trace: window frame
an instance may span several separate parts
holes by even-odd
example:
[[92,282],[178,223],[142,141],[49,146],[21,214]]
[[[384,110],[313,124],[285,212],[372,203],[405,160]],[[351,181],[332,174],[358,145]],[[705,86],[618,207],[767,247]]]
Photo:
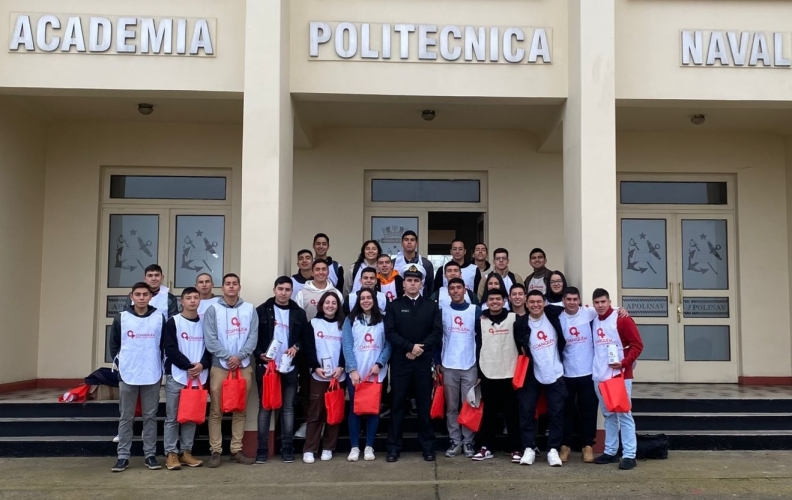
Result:
[[[735,179],[734,175],[712,174],[618,174],[616,181],[617,209],[621,211],[630,212],[648,210],[661,210],[669,212],[715,212],[734,211],[736,199]],[[711,204],[622,204],[621,199],[621,182],[722,182],[726,184],[726,204],[717,205]]]
[[[444,211],[453,210],[487,212],[488,200],[488,183],[487,172],[477,171],[425,171],[405,170],[401,171],[381,170],[366,170],[364,177],[364,207],[369,208],[378,208],[425,209],[431,211]],[[399,180],[477,180],[479,184],[479,202],[372,202],[372,183],[374,179]]]
[[[102,167],[102,202],[104,206],[134,205],[178,207],[182,206],[186,207],[199,205],[209,207],[232,207],[232,200],[233,178],[231,169],[185,168],[132,167],[131,167]],[[169,177],[225,177],[225,200],[188,199],[142,198],[110,198],[111,176],[146,176]]]

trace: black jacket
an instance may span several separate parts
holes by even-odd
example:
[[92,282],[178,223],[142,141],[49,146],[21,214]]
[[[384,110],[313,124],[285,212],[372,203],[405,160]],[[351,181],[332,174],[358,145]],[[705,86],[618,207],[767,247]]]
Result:
[[[178,368],[185,371],[191,369],[194,364],[180,351],[179,347],[176,327],[174,318],[170,317],[166,323],[162,335],[164,346],[164,350],[166,358],[165,363],[165,374],[168,375],[172,374],[172,366],[174,365]],[[200,362],[203,367],[208,369],[211,365],[211,354],[205,349]],[[193,320],[186,318],[189,321],[198,322],[199,318],[197,317]]]
[[415,306],[409,297],[403,296],[389,303],[386,308],[385,322],[385,332],[386,340],[392,345],[394,353],[391,360],[405,359],[405,354],[413,349],[415,344],[424,344],[423,353],[418,359],[426,358],[431,359],[433,348],[442,341],[442,315],[436,302],[419,295]]
[[[530,360],[528,372],[528,380],[535,380],[533,358],[530,346],[530,338],[531,330],[529,321],[530,315],[526,313],[515,322],[514,332],[515,340],[517,344]],[[544,311],[547,318],[550,323],[556,331],[556,343],[559,355],[559,359],[563,362],[563,354],[566,343],[560,321],[560,313],[565,309],[557,306],[546,306]]]
[[[312,370],[322,367],[317,356],[315,340],[315,333],[312,325],[309,320],[307,328],[306,336],[303,342],[303,352],[308,363],[309,368]],[[345,359],[343,349],[343,345],[339,356],[339,360],[337,366],[341,367],[345,367]],[[343,327],[339,330],[339,335],[341,335],[341,330]]]
[[[264,303],[257,307],[256,310],[259,320],[259,331],[257,347],[254,351],[254,356],[257,364],[265,364],[260,355],[265,354],[274,336],[275,320],[274,309],[276,306],[274,297],[269,299]],[[301,351],[308,331],[309,323],[304,311],[293,301],[289,300],[289,347],[295,346]]]

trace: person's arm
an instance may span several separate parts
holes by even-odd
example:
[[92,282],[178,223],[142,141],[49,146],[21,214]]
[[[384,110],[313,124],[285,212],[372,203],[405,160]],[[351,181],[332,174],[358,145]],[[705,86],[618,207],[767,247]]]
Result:
[[433,308],[432,323],[432,328],[428,336],[424,340],[424,351],[431,351],[435,345],[441,344],[443,331],[442,322],[442,314],[439,307],[436,303],[429,302]]
[[439,291],[438,293],[437,291],[433,293],[432,294],[429,298],[430,300],[434,302],[438,302]]
[[514,284],[520,283],[524,283],[525,280],[518,274],[517,273],[513,273],[514,277]]
[[[436,283],[434,277],[434,269],[431,263],[428,259],[423,258],[423,263],[426,273],[424,283],[423,296],[428,296],[432,294],[435,290]],[[442,276],[439,283],[442,287]],[[439,270],[442,271],[442,266]]]
[[251,323],[248,337],[242,348],[237,355],[241,360],[250,357],[253,353],[257,346],[258,340],[259,321],[258,316],[255,312],[251,316]]
[[396,298],[400,298],[404,295],[403,280],[404,279],[400,276],[395,277],[396,289]]
[[475,327],[475,337],[476,357],[475,355],[477,369],[480,371],[479,364],[481,348],[482,348],[482,333],[480,317],[476,320]]
[[617,318],[617,329],[625,351],[624,358],[622,361],[622,367],[628,367],[633,365],[640,355],[643,350],[643,343],[637,326],[632,318]]
[[297,312],[300,316],[300,325],[301,323],[300,331],[295,342],[291,347],[296,347],[298,351],[303,349],[307,339],[314,340],[312,328],[309,332],[311,325],[303,309],[298,311],[292,311],[291,315]]
[[111,332],[109,342],[110,355],[113,360],[119,354],[121,346],[121,334],[120,317],[119,313],[114,319],[111,328]]
[[165,354],[167,358],[173,365],[182,370],[187,370],[192,368],[193,363],[179,350],[178,340],[175,322],[173,318],[169,318],[165,324],[162,334],[164,345]]
[[342,350],[344,355],[345,369],[347,373],[357,370],[356,360],[354,354],[354,340],[351,323],[354,321],[350,318],[344,321],[342,332]]
[[480,301],[483,297],[483,295],[485,291],[486,280],[481,280],[481,281],[476,289],[477,291],[476,293],[479,300]]
[[[218,335],[216,317],[216,306],[214,305],[208,308],[204,315],[203,322],[203,327],[204,340],[206,348],[212,355],[213,357],[227,361],[232,355],[222,344],[219,340]],[[223,307],[218,305],[217,307]]]
[[526,312],[526,315],[517,319],[514,323],[513,331],[514,339],[518,351],[523,352],[530,358],[531,357],[530,346],[530,330],[527,319],[528,315]]
[[309,321],[305,329],[305,336],[303,340],[303,352],[306,357],[306,360],[310,369],[321,368],[317,358],[315,340],[315,332],[312,324]]
[[349,316],[350,312],[350,305],[349,294],[347,300],[343,301],[342,307],[342,311],[345,317]]
[[[334,287],[338,290],[344,290],[345,285],[344,272],[344,267],[339,265],[337,269],[337,282]],[[341,297],[341,300],[343,300],[343,297]],[[350,282],[351,284],[351,279]]]
[[168,295],[168,318],[170,318],[178,314],[179,314],[178,302],[175,296],[169,292]]
[[204,369],[208,369],[210,367],[212,358],[211,355],[208,350],[205,349],[200,361],[200,362]]
[[558,318],[563,311],[565,307],[548,304],[544,307],[545,314],[549,317],[553,317]]
[[[339,354],[339,357],[337,365],[339,367],[345,367],[345,361],[346,357],[345,356],[343,346],[343,342],[342,344],[342,348]],[[342,343],[343,341],[343,336],[342,338]],[[341,330],[338,331],[341,333]]]
[[[438,293],[440,288],[442,288],[443,284],[443,269],[441,266],[434,275],[433,280],[433,285],[431,289],[434,293]],[[429,274],[427,273],[427,279]]]
[[387,364],[392,354],[392,347],[390,343],[385,339],[383,349],[377,361],[377,362],[382,368]]
[[259,332],[257,344],[253,354],[255,359],[258,363],[262,362],[261,355],[266,353],[270,343],[268,325],[266,317],[267,312],[265,307],[263,304],[256,308],[256,313],[259,323]]
[[479,299],[477,295],[470,290],[465,290],[468,295],[471,304],[475,305],[479,305]]
[[298,306],[299,307],[304,310],[304,299],[303,290],[301,289],[293,300]]
[[344,296],[350,295],[353,284],[354,276],[352,276],[352,272],[353,266],[350,266],[346,271],[342,284],[344,285],[335,287],[341,291]]
[[[478,290],[480,285],[482,281],[482,274],[480,268],[476,267],[476,274],[475,274],[473,290],[476,291]],[[509,290],[506,290],[507,294],[509,293]],[[474,263],[470,265],[475,265],[475,263]]]
[[386,306],[386,314],[384,319],[385,327],[385,335],[386,339],[391,345],[394,350],[398,350],[399,353],[404,352],[410,352],[413,350],[414,344],[406,340],[403,336],[398,333],[396,325],[395,310],[392,302]]

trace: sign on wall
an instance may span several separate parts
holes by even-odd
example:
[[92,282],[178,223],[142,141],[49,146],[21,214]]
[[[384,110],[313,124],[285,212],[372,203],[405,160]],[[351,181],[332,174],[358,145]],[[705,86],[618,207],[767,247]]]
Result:
[[792,34],[784,32],[707,30],[680,30],[681,66],[690,67],[741,67],[788,68],[792,67]]
[[157,55],[215,56],[216,19],[210,18],[128,17],[114,17],[62,14],[13,13],[10,17],[10,35],[8,48],[10,53],[55,53]]
[[366,61],[439,62],[467,62],[513,64],[548,64],[552,63],[551,48],[552,31],[548,28],[532,27],[493,27],[427,24],[391,24],[311,21],[309,25],[309,60],[326,61],[351,60]]
[[376,240],[381,246],[383,253],[390,255],[395,255],[402,250],[401,242],[403,233],[410,229],[419,235],[418,217],[389,217],[373,216],[371,219],[371,239]]

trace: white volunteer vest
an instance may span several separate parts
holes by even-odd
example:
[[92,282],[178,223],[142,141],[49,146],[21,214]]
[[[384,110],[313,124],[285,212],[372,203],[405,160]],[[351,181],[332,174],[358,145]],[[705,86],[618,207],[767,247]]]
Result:
[[563,361],[565,377],[581,377],[591,375],[594,355],[594,347],[591,326],[591,321],[597,316],[595,311],[591,308],[585,308],[581,307],[575,315],[570,315],[564,312],[560,315],[560,319],[566,344],[565,345]]
[[333,261],[333,263],[329,266],[328,271],[328,281],[334,286],[332,287],[336,287],[338,283],[338,275],[337,270],[342,266],[337,262]]
[[517,359],[519,353],[514,338],[514,326],[517,316],[513,313],[509,313],[503,322],[496,325],[488,317],[481,316],[482,344],[479,361],[479,368],[486,377],[492,379],[508,379],[513,378]]
[[[475,292],[474,288],[476,273],[478,267],[473,264],[470,264],[465,267],[461,268],[461,277],[465,283],[466,289],[470,290]],[[448,279],[443,275],[443,287],[448,287]],[[508,287],[507,290],[508,293]]]
[[558,334],[545,315],[541,315],[543,316],[537,321],[529,317],[528,321],[531,331],[529,341],[533,362],[533,368],[534,374],[538,382],[542,384],[551,384],[564,375],[564,371],[558,351]]
[[159,292],[150,299],[149,305],[156,308],[158,312],[162,313],[168,319],[168,300],[169,290],[166,286],[161,286]]
[[[199,363],[205,351],[205,345],[203,335],[203,322],[201,318],[196,322],[184,318],[180,313],[172,317],[176,327],[176,332],[179,351],[186,356],[191,363]],[[187,385],[189,378],[187,372],[172,364],[171,366],[172,378],[183,385]],[[199,375],[200,385],[206,384],[208,373],[208,367],[205,367]]]
[[[450,307],[451,302],[450,295],[448,291],[447,286],[442,286],[438,291],[438,305],[441,309]],[[464,296],[465,302],[470,303],[470,299],[469,295],[466,289]]]
[[[360,377],[366,376],[375,364],[384,348],[385,337],[383,321],[371,327],[358,320],[353,320],[352,327],[355,360]],[[387,363],[379,372],[378,380],[381,384],[388,370]]]
[[292,282],[292,289],[293,289],[291,297],[292,300],[296,300],[297,294],[303,289],[304,285],[305,284],[298,281],[292,276],[291,278]]
[[617,313],[614,311],[604,320],[595,319],[593,324],[594,344],[594,355],[592,371],[592,379],[597,382],[608,380],[621,372],[617,369],[610,368],[608,362],[608,345],[615,345],[617,348],[618,355],[620,362],[624,357],[624,351],[622,342],[617,329]]
[[380,282],[381,293],[385,295],[387,302],[391,302],[397,298],[397,289],[395,279],[389,283],[385,284],[385,283]]
[[[239,306],[234,308],[230,308],[217,304],[212,306],[216,312],[216,321],[218,336],[220,342],[226,350],[233,354],[237,353],[241,350],[248,338],[250,331],[250,327],[253,314],[256,314],[255,310],[251,304],[244,302]],[[250,356],[240,359],[242,368],[249,366],[250,362]],[[228,365],[225,360],[219,359],[220,363],[223,368],[228,370]]]
[[200,319],[202,319],[206,311],[213,305],[217,303],[220,297],[212,297],[208,299],[201,299],[198,308],[198,315]]
[[[394,261],[394,269],[401,273],[403,268],[407,263],[402,253],[400,251]],[[420,254],[416,253],[417,263],[423,266],[423,260]],[[425,275],[421,282],[422,286],[419,291],[419,295],[423,295],[423,293],[425,282]],[[423,269],[427,272],[429,270]]]
[[532,278],[529,283],[527,292],[534,290],[538,290],[544,295],[546,292],[546,284],[543,278]]
[[[376,261],[374,265],[371,265],[364,261],[360,265],[354,277],[352,277],[353,281],[351,291],[351,293],[354,293],[361,289],[362,285],[360,283],[360,279],[362,272],[365,268],[370,267],[376,269]],[[353,270],[355,265],[353,264]]]
[[[273,308],[275,325],[274,323],[273,333],[274,339],[280,342],[279,346],[274,358],[276,363],[280,363],[281,358],[286,351],[291,347],[289,339],[290,335],[290,321],[291,309],[283,309],[275,305]],[[293,360],[286,371],[288,373],[293,371],[295,367]]]
[[442,309],[443,332],[443,339],[441,359],[442,367],[447,368],[465,370],[469,369],[475,365],[476,359],[475,325],[476,307],[471,305],[464,311],[454,310],[450,306]]
[[[377,292],[377,296],[376,297],[378,306],[382,314],[385,314],[385,309],[388,301],[386,295],[381,292]],[[357,302],[358,297],[356,292],[354,292],[349,294],[348,298],[349,306],[350,313],[354,308]]]
[[[321,368],[324,368],[322,359],[329,358],[334,369],[339,366],[340,355],[342,350],[342,333],[337,322],[329,322],[319,318],[315,318],[310,321],[314,332],[314,339],[316,347],[316,356]],[[323,378],[314,372],[312,376],[316,381],[327,382],[331,380],[330,376]],[[346,375],[342,374],[338,381],[345,381]]]
[[159,383],[163,374],[161,349],[160,351],[162,328],[162,314],[155,312],[143,318],[137,316],[128,311],[123,311],[120,316],[121,338],[121,347],[118,357],[118,366],[121,379],[128,385],[149,385]]

